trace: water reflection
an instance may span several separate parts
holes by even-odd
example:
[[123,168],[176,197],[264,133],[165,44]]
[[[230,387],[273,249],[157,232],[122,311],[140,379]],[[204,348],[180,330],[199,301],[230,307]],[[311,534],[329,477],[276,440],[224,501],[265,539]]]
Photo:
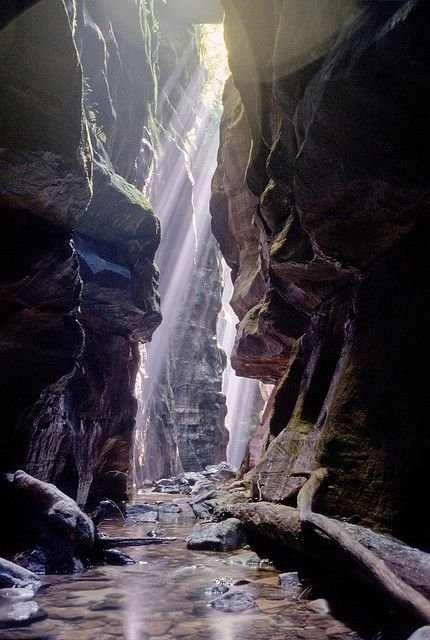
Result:
[[[51,584],[37,596],[38,604],[48,612],[48,618],[28,628],[0,631],[0,640],[119,640],[176,640],[230,640],[331,639],[360,640],[359,636],[330,616],[309,610],[305,602],[292,600],[279,586],[277,572],[271,567],[245,563],[251,552],[246,550],[225,554],[186,550],[184,540],[195,520],[185,515],[175,516],[170,514],[158,523],[158,533],[177,537],[176,541],[167,545],[129,548],[128,552],[138,563],[132,566],[95,568],[77,576],[51,576],[46,580]],[[235,581],[245,579],[251,581],[245,587],[255,599],[256,605],[253,609],[239,613],[217,611],[209,605],[213,595],[205,593],[220,577]],[[118,521],[107,523],[105,530],[113,535],[144,536],[154,527],[154,523],[124,524]]]

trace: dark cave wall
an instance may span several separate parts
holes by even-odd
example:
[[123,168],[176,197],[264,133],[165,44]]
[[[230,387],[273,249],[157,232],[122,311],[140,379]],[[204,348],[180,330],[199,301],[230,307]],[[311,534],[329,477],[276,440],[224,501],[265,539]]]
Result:
[[[10,92],[2,94],[2,162],[1,195],[3,212],[2,301],[2,370],[5,374],[2,437],[3,471],[22,467],[42,479],[55,482],[84,504],[92,484],[90,500],[105,496],[125,498],[137,403],[133,390],[139,360],[137,341],[146,342],[161,319],[156,289],[158,274],[153,262],[160,235],[159,223],[147,201],[131,183],[137,179],[136,161],[144,131],[152,129],[151,110],[156,90],[155,48],[151,33],[154,20],[152,2],[131,3],[120,13],[116,3],[42,1],[1,32],[2,60],[0,74]],[[3,20],[12,13],[9,5],[2,14]],[[140,181],[147,169],[140,161]],[[3,363],[9,365],[8,384]],[[22,7],[18,3],[12,8],[17,14]]]
[[[328,514],[349,517],[394,533],[418,544],[428,545],[426,515],[419,508],[427,485],[423,464],[428,454],[428,438],[425,427],[429,404],[423,376],[429,352],[424,312],[428,297],[428,276],[422,262],[428,246],[428,127],[429,65],[425,28],[430,8],[426,2],[267,2],[250,5],[248,0],[224,0],[226,39],[235,88],[228,88],[212,205],[213,228],[235,278],[235,298],[243,301],[233,360],[236,371],[279,384],[271,415],[271,443],[254,471],[255,494],[270,500],[293,502],[302,479],[290,476],[326,465],[332,480],[318,507]],[[256,229],[247,258],[237,237],[235,214],[238,202],[245,203],[242,218]],[[235,143],[235,130],[240,131],[242,152]],[[246,186],[239,188],[240,178],[246,176]],[[233,174],[237,187],[231,188]]]
[[[188,20],[163,20],[164,2],[100,0],[42,0],[34,4],[10,0],[0,8],[0,24],[8,26],[0,33],[2,94],[0,181],[2,250],[0,261],[2,384],[1,471],[23,468],[43,480],[52,481],[83,504],[104,497],[123,500],[130,485],[130,462],[138,401],[134,394],[140,356],[138,345],[148,341],[161,320],[158,292],[158,270],[153,261],[160,239],[160,225],[142,191],[156,168],[161,139],[167,129],[171,138],[173,168],[180,162],[185,184],[174,213],[179,222],[167,229],[160,261],[164,276],[160,290],[167,289],[178,255],[178,227],[188,234],[193,219],[192,184],[184,138],[194,123],[195,107],[191,102],[185,118],[177,116],[175,107],[186,99],[186,88],[196,72],[202,82],[196,30]],[[177,424],[186,434],[191,425],[183,421],[184,412],[198,410],[202,465],[225,458],[226,433],[223,426],[226,403],[220,389],[223,358],[214,339],[214,319],[218,313],[219,267],[214,246],[204,263],[195,261],[193,277],[197,284],[193,330],[204,342],[190,341],[197,363],[202,356],[202,369],[190,372],[185,394],[182,340],[188,326],[182,306],[170,323],[176,327],[166,358],[166,373],[153,400],[152,435],[170,445],[151,449],[150,458],[157,454],[166,471],[179,470]],[[162,93],[185,47],[189,53],[177,84]],[[156,188],[161,194],[169,188],[169,166]],[[220,5],[214,1],[207,7],[212,19],[219,17]],[[184,458],[186,438],[181,435]],[[211,384],[203,384],[208,372]]]
[[[0,136],[1,282],[1,386],[1,468],[10,470],[23,465],[27,440],[20,421],[24,410],[36,401],[45,388],[60,381],[63,385],[70,376],[83,347],[83,332],[77,317],[81,286],[76,255],[71,243],[73,227],[82,215],[91,197],[91,154],[82,113],[82,73],[64,5],[60,2],[46,0],[37,7],[37,13],[29,12],[1,31],[0,77],[2,86],[0,106],[2,112]],[[51,65],[51,74],[45,74],[46,65]],[[36,38],[30,37],[36,27]]]

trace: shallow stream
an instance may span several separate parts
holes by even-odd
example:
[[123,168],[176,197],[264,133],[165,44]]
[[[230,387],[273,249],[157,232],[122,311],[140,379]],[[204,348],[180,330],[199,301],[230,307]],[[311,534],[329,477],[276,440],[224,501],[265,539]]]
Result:
[[[0,640],[144,640],[148,639],[165,640],[181,639],[194,640],[361,640],[362,637],[324,611],[324,601],[310,602],[300,595],[293,597],[279,586],[279,572],[266,562],[257,564],[255,554],[248,549],[227,553],[193,551],[186,549],[184,540],[195,523],[193,515],[187,512],[179,514],[161,514],[159,523],[125,522],[119,518],[105,522],[102,528],[104,532],[117,536],[144,537],[156,526],[157,535],[174,536],[178,539],[168,544],[123,548],[137,563],[129,566],[100,566],[73,576],[45,576],[45,585],[35,598],[47,614],[46,619],[25,628],[0,630]],[[255,607],[249,610],[235,613],[215,610],[210,603],[216,596],[209,593],[219,579],[224,579],[228,582],[251,581],[237,588],[248,591],[255,599]],[[152,497],[159,500],[163,496]]]

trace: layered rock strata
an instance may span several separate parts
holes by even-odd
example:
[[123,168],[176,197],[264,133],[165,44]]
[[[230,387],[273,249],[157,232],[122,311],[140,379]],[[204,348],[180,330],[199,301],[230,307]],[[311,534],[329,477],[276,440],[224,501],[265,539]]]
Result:
[[[272,442],[254,472],[254,496],[288,503],[293,502],[304,473],[323,465],[330,469],[331,483],[317,508],[329,514],[352,517],[420,544],[429,545],[421,505],[426,484],[424,459],[429,455],[424,426],[428,409],[428,393],[423,380],[429,353],[423,311],[428,295],[428,278],[422,265],[428,240],[427,215],[429,193],[427,123],[429,77],[424,27],[429,11],[426,2],[267,2],[250,5],[248,0],[224,0],[226,40],[234,85],[227,88],[219,158],[212,203],[213,228],[235,277],[234,301],[241,318],[232,362],[239,373],[278,384],[270,424]],[[237,213],[241,205],[240,224],[254,233],[245,254],[243,234],[237,234]]]
[[[0,76],[3,89],[0,100],[2,114],[0,130],[1,283],[1,336],[0,341],[1,363],[1,469],[13,469],[22,465],[28,437],[20,421],[24,410],[37,400],[43,390],[59,381],[64,385],[71,374],[83,347],[83,330],[77,318],[81,289],[77,259],[71,241],[73,227],[84,213],[91,196],[91,157],[82,110],[82,72],[65,8],[61,2],[49,0],[25,12],[2,29],[0,40]],[[48,65],[51,73],[44,72]]]
[[1,33],[2,60],[0,74],[9,91],[2,96],[2,173],[1,188],[3,237],[2,280],[4,315],[2,334],[5,380],[4,427],[0,430],[4,439],[2,469],[24,468],[43,480],[54,481],[84,505],[92,484],[92,499],[102,496],[125,498],[137,403],[133,390],[139,359],[137,343],[148,341],[161,318],[156,290],[158,273],[152,261],[159,242],[159,223],[146,199],[132,184],[148,170],[150,158],[136,169],[144,131],[152,132],[152,109],[156,91],[156,41],[152,35],[155,20],[152,3],[129,3],[119,11],[117,3],[44,1],[19,14],[19,2],[2,10],[2,20],[18,15]]

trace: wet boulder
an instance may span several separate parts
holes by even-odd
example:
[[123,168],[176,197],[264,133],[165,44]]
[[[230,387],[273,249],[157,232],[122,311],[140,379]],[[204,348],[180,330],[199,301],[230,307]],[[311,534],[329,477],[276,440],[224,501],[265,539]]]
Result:
[[8,556],[13,557],[17,563],[35,573],[73,573],[82,569],[94,546],[95,528],[90,518],[80,510],[76,502],[63,493],[53,485],[39,480],[20,470],[8,478],[8,503],[10,507],[10,517],[7,525],[9,541],[6,541]]
[[214,481],[223,481],[232,480],[236,477],[237,473],[237,469],[231,464],[227,462],[222,462],[215,465],[207,465],[202,473],[208,478]]
[[205,477],[202,473],[198,472],[182,472],[184,473],[178,475],[185,478],[188,482],[190,486],[194,486],[196,483],[205,479]]
[[205,595],[221,595],[228,592],[231,587],[233,583],[233,579],[229,577],[222,577],[215,580],[213,585],[212,585],[205,590]]
[[280,574],[278,578],[280,586],[284,592],[294,598],[298,597],[302,594],[304,589],[299,576],[298,572],[289,572]]
[[236,590],[232,591],[229,591],[215,599],[211,602],[211,606],[217,610],[235,613],[251,609],[255,607],[255,599],[251,594],[244,590]]
[[47,617],[47,613],[33,600],[28,601],[3,603],[0,602],[0,629],[11,627],[25,626],[32,623],[45,619]]
[[154,492],[172,494],[185,494],[190,493],[191,490],[188,482],[185,478],[179,477],[174,478],[163,478],[155,482]]
[[216,490],[212,490],[204,493],[190,504],[196,518],[204,519],[211,517],[215,510],[218,505],[218,503],[222,496],[222,493]]
[[41,585],[38,576],[17,565],[4,559],[0,559],[0,585],[4,586],[0,590],[0,629],[26,625],[45,618],[46,614],[33,599],[35,594]]
[[38,480],[20,469],[14,475],[13,483],[18,495],[31,500],[33,507],[37,509],[40,518],[45,520],[47,528],[56,533],[76,549],[83,550],[91,549],[94,543],[94,525],[90,518],[79,508],[75,501],[58,489],[55,485]]
[[192,496],[195,497],[201,496],[207,494],[208,492],[215,491],[216,487],[215,483],[211,480],[204,478],[202,480],[198,480],[193,486],[191,493]]
[[0,558],[0,593],[10,589],[25,588],[30,589],[34,592],[40,587],[41,583],[39,577],[34,573],[12,562],[3,558]]
[[216,523],[206,523],[195,526],[190,536],[186,538],[186,544],[189,549],[217,551],[232,551],[243,547],[246,543],[245,529],[240,521],[234,518],[230,518],[222,522]]
[[174,503],[163,503],[159,505],[157,505],[158,511],[161,514],[178,514],[182,512],[182,507]]
[[413,633],[408,640],[430,640],[430,625],[426,625],[426,626],[420,628]]

